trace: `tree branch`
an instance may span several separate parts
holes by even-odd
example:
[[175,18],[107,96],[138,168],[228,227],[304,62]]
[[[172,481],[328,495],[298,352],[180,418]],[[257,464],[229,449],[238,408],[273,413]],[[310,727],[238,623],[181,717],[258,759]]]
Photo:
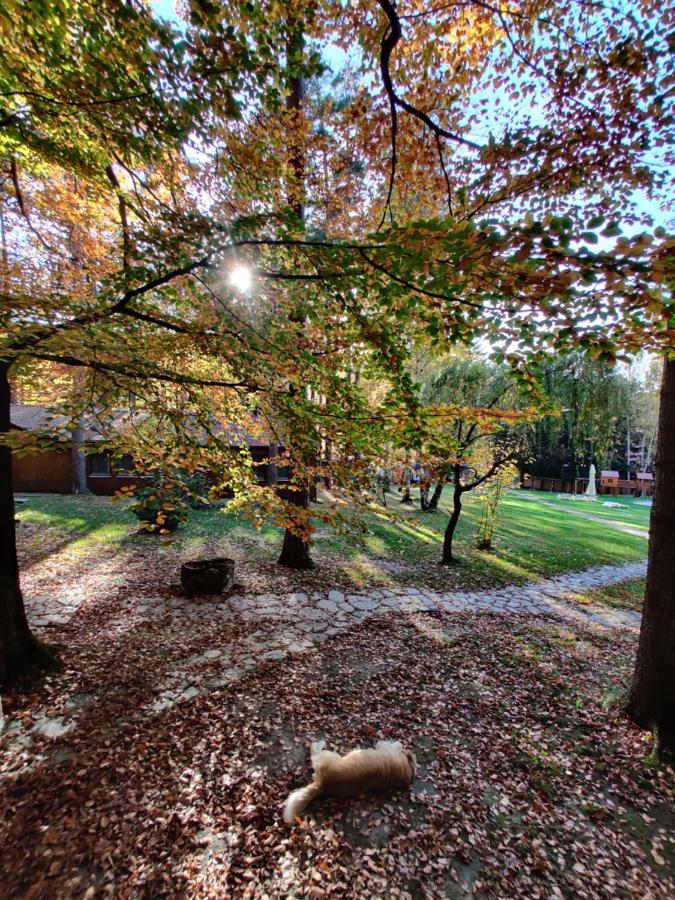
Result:
[[277,272],[255,269],[254,271],[257,276],[272,280],[299,281],[321,281],[331,279],[337,279],[347,277],[350,273],[349,271],[337,272],[299,273]]
[[16,199],[23,217],[27,220],[29,220],[29,216],[21,188],[19,183],[18,170],[16,159],[12,157],[10,164],[10,169],[11,179],[14,187]]
[[360,254],[365,261],[372,267],[383,274],[391,280],[413,291],[432,298],[437,299],[454,302],[481,310],[484,308],[481,304],[458,297],[439,293],[427,290],[395,275],[388,270],[383,265],[376,262],[369,257],[364,251],[360,250]]
[[121,364],[105,363],[94,360],[86,360],[68,355],[37,352],[33,355],[37,358],[60,363],[65,365],[89,368],[95,371],[117,375],[132,379],[155,380],[177,384],[200,387],[219,387],[235,389],[245,388],[250,392],[255,392],[259,389],[248,381],[240,381],[236,382],[195,378],[174,373],[170,373],[159,370],[151,370],[147,372],[134,371]]
[[54,105],[81,108],[93,106],[114,105],[124,103],[136,99],[142,99],[153,94],[151,90],[114,98],[83,101],[62,100],[46,96],[35,91],[9,91],[2,94],[3,97],[17,96],[33,98],[45,103],[49,103]]
[[494,463],[484,475],[465,485],[460,485],[461,493],[471,491],[494,476],[504,465],[518,458],[518,450],[513,450],[504,457],[500,457],[498,461]]
[[389,99],[390,107],[391,131],[391,153],[389,187],[382,217],[379,228],[383,226],[388,210],[390,215],[390,220],[394,221],[391,211],[391,203],[394,189],[397,161],[397,136],[398,126],[396,98],[389,70],[389,62],[393,49],[397,42],[398,38],[390,25],[386,30],[382,39],[381,45],[380,66],[382,79]]
[[120,220],[122,231],[123,253],[123,267],[125,270],[129,268],[130,248],[130,243],[128,227],[127,206],[121,187],[120,183],[111,163],[106,168],[105,172],[118,197],[118,207]]
[[390,34],[382,42],[381,48],[380,65],[384,88],[392,105],[399,107],[407,112],[429,127],[436,136],[450,140],[473,149],[481,149],[480,145],[459,135],[442,128],[425,113],[412,105],[396,94],[393,84],[390,69],[390,63],[392,51],[398,43],[402,36],[402,31],[400,21],[394,5],[390,0],[376,0],[387,17],[389,23],[388,27]]
[[12,182],[15,192],[16,199],[23,217],[32,233],[35,235],[45,249],[52,253],[56,252],[53,248],[34,226],[31,220],[29,212],[20,186],[18,168],[16,160],[13,156],[10,162],[10,173]]

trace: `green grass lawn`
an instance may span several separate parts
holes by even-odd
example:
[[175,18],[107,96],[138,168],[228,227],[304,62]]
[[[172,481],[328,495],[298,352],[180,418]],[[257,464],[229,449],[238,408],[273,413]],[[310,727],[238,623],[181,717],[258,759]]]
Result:
[[[597,501],[572,500],[559,498],[558,494],[553,492],[533,491],[528,490],[521,492],[523,496],[544,501],[548,504],[553,504],[562,509],[578,511],[619,523],[634,525],[648,529],[651,511],[651,507],[635,503],[638,498],[619,496],[615,497],[611,496],[599,495]],[[604,502],[615,502],[621,504],[622,509],[604,507]]]
[[574,595],[570,598],[582,604],[592,604],[621,609],[630,609],[641,612],[643,604],[646,582],[644,578],[630,580],[596,590]]
[[[569,514],[562,504],[539,504],[514,491],[505,497],[500,508],[497,533],[490,553],[475,549],[475,534],[482,507],[473,497],[466,497],[454,544],[459,565],[448,568],[439,566],[443,533],[448,520],[450,495],[447,490],[436,513],[423,513],[416,507],[401,506],[393,495],[388,511],[373,506],[365,517],[368,530],[362,545],[320,523],[314,537],[313,555],[319,567],[317,571],[303,575],[303,587],[413,584],[448,590],[470,590],[526,581],[601,564],[619,564],[646,557],[647,540]],[[34,565],[51,555],[66,551],[69,557],[81,558],[115,552],[132,553],[150,549],[160,557],[183,558],[204,552],[230,555],[237,559],[239,571],[262,575],[257,587],[284,589],[290,575],[275,566],[282,538],[280,530],[269,525],[257,532],[247,521],[219,507],[191,511],[189,522],[171,539],[136,533],[137,523],[123,502],[97,496],[26,495],[28,502],[18,507],[20,553],[23,566]],[[645,517],[650,510],[637,508],[635,515]]]

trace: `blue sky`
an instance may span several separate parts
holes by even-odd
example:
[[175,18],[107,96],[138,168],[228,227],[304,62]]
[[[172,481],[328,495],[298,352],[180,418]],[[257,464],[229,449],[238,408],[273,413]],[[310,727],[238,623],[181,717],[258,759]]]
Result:
[[177,19],[175,8],[176,4],[176,0],[151,0],[150,5],[158,17],[171,20],[175,20]]
[[[652,217],[655,225],[671,226],[673,222],[673,212],[659,208],[659,203],[646,197],[643,192],[636,192],[634,196],[639,209]],[[178,23],[179,19],[176,10],[176,0],[150,0],[150,5],[157,17]],[[339,70],[347,58],[347,54],[339,48],[329,44],[323,48],[323,55],[325,60],[334,71]],[[627,229],[627,233],[643,230],[640,228]]]

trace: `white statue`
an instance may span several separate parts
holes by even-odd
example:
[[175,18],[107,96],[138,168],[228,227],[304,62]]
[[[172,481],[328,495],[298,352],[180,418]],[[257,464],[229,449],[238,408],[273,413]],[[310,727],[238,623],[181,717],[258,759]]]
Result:
[[594,464],[591,464],[589,470],[588,483],[587,487],[585,491],[585,495],[590,498],[594,498],[597,496],[596,483],[596,468]]

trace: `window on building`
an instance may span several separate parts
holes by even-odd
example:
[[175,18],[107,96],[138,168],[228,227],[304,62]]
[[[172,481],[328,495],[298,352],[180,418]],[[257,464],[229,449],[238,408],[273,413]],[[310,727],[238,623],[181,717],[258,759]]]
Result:
[[125,475],[126,474],[134,474],[135,470],[133,457],[129,454],[124,454],[115,459],[114,466],[115,474]]
[[89,455],[89,474],[92,476],[110,476],[110,460],[107,453],[94,453]]

